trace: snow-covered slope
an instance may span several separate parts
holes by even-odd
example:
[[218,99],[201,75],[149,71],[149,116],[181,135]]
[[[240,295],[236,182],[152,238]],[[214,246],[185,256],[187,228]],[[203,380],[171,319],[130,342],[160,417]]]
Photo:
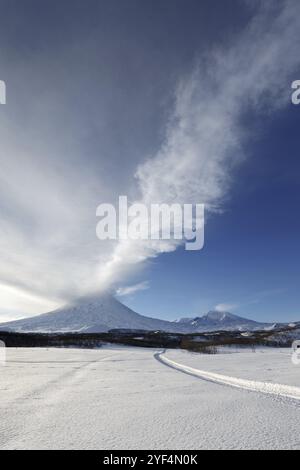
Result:
[[279,325],[275,324],[260,323],[237,316],[227,312],[211,311],[202,317],[186,318],[173,322],[156,319],[143,316],[135,312],[120,302],[110,294],[99,295],[88,297],[83,297],[72,304],[52,312],[29,318],[7,323],[0,324],[0,330],[23,332],[44,332],[48,333],[61,332],[83,332],[87,333],[106,332],[112,329],[153,330],[162,330],[167,332],[180,333],[190,333],[211,332],[220,330],[227,331],[252,331],[265,329],[268,330],[276,329]]
[[228,312],[210,311],[205,315],[201,317],[192,318],[184,318],[176,322],[178,325],[182,325],[191,331],[197,332],[210,331],[222,330],[227,331],[232,331],[237,330],[239,331],[248,330],[252,331],[264,329],[270,329],[274,326],[272,324],[264,323],[260,323],[252,320],[246,319]]
[[121,328],[126,329],[161,330],[170,331],[174,330],[173,324],[162,320],[154,319],[142,316],[131,310],[109,294],[91,297],[84,297],[72,304],[64,308],[48,313],[26,319],[0,324],[0,330],[11,330],[19,332],[45,332],[49,333],[58,332],[105,332],[111,329]]
[[276,332],[276,331],[268,337],[266,341],[274,346],[279,345],[285,345],[289,346],[291,345],[293,341],[300,340],[300,323],[298,322],[297,322],[293,324],[289,324],[287,329],[282,331]]

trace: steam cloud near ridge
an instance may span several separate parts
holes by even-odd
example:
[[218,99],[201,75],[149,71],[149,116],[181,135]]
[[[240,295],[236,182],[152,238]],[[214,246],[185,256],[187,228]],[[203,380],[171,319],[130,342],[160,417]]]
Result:
[[[292,1],[288,1],[278,10],[278,3],[267,3],[252,20],[243,34],[227,49],[208,51],[206,59],[201,60],[196,66],[192,75],[183,79],[177,88],[174,112],[171,116],[165,141],[157,155],[138,166],[136,177],[143,197],[138,201],[147,205],[152,202],[161,203],[205,203],[207,211],[212,213],[222,208],[222,199],[227,197],[234,168],[245,159],[244,146],[251,133],[242,125],[242,119],[249,110],[260,116],[266,115],[287,105],[290,99],[289,77],[299,66],[299,55],[300,37],[297,17],[300,12],[300,5]],[[101,285],[122,279],[128,268],[149,258],[157,256],[161,253],[175,250],[179,244],[173,241],[149,242],[136,242],[128,240],[119,242],[108,262],[100,268]]]

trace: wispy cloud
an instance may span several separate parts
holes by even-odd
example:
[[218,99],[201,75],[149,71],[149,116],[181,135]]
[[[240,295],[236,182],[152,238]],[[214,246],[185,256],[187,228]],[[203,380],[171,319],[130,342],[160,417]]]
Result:
[[280,295],[288,291],[288,288],[283,287],[281,288],[277,288],[260,291],[251,296],[250,297],[245,303],[245,305],[257,304],[268,298],[272,298]]
[[276,288],[272,289],[261,291],[255,293],[250,296],[245,297],[241,303],[225,302],[227,303],[219,303],[213,308],[218,311],[233,311],[239,308],[246,308],[254,304],[259,304],[264,300],[268,298],[272,298],[282,294],[289,290],[286,288]]
[[137,292],[146,290],[150,288],[150,285],[148,281],[143,281],[145,282],[138,283],[134,285],[124,287],[120,287],[116,290],[116,294],[121,297],[135,294]]
[[235,310],[238,306],[237,304],[231,303],[220,303],[215,306],[214,309],[219,312],[230,311],[228,312]]
[[59,303],[50,300],[46,297],[39,296],[28,291],[11,285],[0,283],[0,297],[1,301],[0,310],[0,322],[3,322],[14,317],[15,319],[24,317],[29,313],[42,313],[57,308]]

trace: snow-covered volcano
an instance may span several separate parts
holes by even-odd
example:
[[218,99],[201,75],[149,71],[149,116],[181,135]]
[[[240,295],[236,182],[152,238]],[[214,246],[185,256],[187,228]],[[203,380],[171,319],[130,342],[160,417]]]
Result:
[[159,330],[176,333],[195,333],[221,330],[226,331],[251,331],[274,328],[279,325],[257,322],[234,315],[228,312],[211,311],[201,317],[185,318],[172,322],[143,316],[135,312],[120,302],[113,296],[108,293],[88,297],[83,297],[63,308],[47,313],[33,317],[7,323],[0,324],[0,330],[23,332],[43,332],[47,333],[64,332],[76,332],[89,333],[106,332],[112,329],[152,330]]
[[242,331],[246,330],[250,331],[266,329],[270,329],[274,326],[272,324],[262,323],[247,319],[241,317],[225,311],[220,311],[214,310],[207,313],[207,314],[201,317],[189,318],[183,318],[178,321],[178,324],[184,325],[188,329],[191,331],[198,332],[222,330],[225,331]]
[[49,333],[60,332],[105,332],[109,330],[118,328],[127,329],[160,330],[173,331],[176,327],[171,322],[145,317],[135,312],[120,302],[110,294],[96,295],[98,296],[83,297],[71,304],[63,308],[47,313],[33,317],[12,322],[0,324],[0,330],[11,330],[19,332],[45,332]]

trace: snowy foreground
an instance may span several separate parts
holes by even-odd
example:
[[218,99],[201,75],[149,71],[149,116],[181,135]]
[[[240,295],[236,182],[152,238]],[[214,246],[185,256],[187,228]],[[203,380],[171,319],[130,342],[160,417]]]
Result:
[[292,365],[289,350],[259,350],[255,353],[249,351],[231,352],[212,356],[193,354],[182,351],[169,350],[162,354],[158,350],[110,347],[96,350],[62,349],[7,349],[7,365],[0,368],[0,449],[254,449],[300,449],[300,366]]

